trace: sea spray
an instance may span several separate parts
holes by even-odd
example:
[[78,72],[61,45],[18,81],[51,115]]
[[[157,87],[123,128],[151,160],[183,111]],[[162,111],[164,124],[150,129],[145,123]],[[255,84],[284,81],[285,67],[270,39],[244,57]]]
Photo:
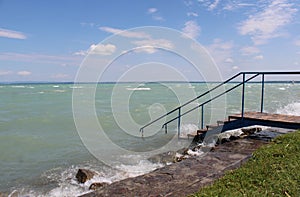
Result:
[[300,103],[298,102],[293,102],[295,103],[291,103],[277,110],[276,113],[281,114],[291,115],[300,116]]
[[181,124],[180,131],[180,137],[186,137],[189,135],[187,134],[192,134],[197,132],[198,128],[199,129],[197,125],[193,124],[183,124],[182,126]]

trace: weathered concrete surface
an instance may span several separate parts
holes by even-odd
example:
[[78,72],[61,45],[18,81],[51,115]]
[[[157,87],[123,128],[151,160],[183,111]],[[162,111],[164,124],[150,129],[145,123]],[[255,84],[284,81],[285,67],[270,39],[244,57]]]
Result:
[[220,145],[215,148],[201,157],[190,158],[156,170],[150,173],[133,178],[126,179],[106,186],[96,191],[83,195],[84,197],[107,196],[185,196],[197,192],[199,188],[212,183],[217,178],[223,175],[225,171],[237,168],[244,162],[251,157],[253,151],[262,145],[268,143],[264,141],[251,139],[240,139],[232,141]]

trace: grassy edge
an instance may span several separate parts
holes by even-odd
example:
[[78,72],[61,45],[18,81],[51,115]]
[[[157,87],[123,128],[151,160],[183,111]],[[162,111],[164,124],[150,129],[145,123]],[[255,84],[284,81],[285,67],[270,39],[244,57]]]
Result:
[[203,196],[300,196],[300,130],[289,134],[282,135],[276,138],[269,144],[259,148],[253,154],[252,158],[241,167],[238,169],[232,171],[228,171],[225,176],[215,181],[213,185],[202,188],[199,192],[193,195],[198,197]]

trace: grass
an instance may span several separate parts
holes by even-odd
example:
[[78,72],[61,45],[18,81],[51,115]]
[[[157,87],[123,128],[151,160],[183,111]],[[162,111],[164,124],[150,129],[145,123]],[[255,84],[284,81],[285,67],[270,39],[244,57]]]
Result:
[[259,196],[288,196],[286,197],[300,196],[300,131],[287,134],[278,137],[269,144],[260,148],[254,152],[253,157],[245,164],[240,168],[232,171],[228,171],[225,176],[214,182],[214,184],[210,186],[202,188],[199,192],[194,195],[198,197],[203,196]]

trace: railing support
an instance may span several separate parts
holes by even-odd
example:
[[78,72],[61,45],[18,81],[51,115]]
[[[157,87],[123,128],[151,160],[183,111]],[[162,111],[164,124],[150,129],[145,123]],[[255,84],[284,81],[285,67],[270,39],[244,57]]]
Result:
[[266,75],[262,74],[262,78],[261,85],[262,89],[261,90],[261,114],[263,112],[264,106],[264,87],[265,83],[264,85],[265,80],[265,76]]
[[204,127],[204,105],[202,105],[201,108],[201,129],[205,128]]
[[[180,106],[172,110],[150,122],[145,125],[141,128],[139,129],[143,136],[144,128],[145,128],[160,120],[165,117],[170,116],[168,115],[175,113],[178,109],[178,116],[171,119],[164,123],[163,127],[165,127],[165,131],[167,134],[167,124],[176,120],[178,120],[178,135],[180,135],[181,117],[197,109],[201,107],[201,127],[203,130],[204,126],[204,105],[218,98],[223,95],[228,93],[233,90],[242,85],[242,101],[241,106],[242,104],[241,115],[243,121],[245,110],[245,84],[260,75],[262,75],[261,81],[262,85],[261,94],[261,112],[265,111],[264,110],[264,103],[265,75],[300,75],[300,71],[290,71],[286,72],[241,72],[237,74],[216,86],[211,89],[192,99]],[[186,111],[186,110],[182,113],[181,109],[196,100],[201,98],[222,86],[227,84],[234,80],[235,79],[241,76],[242,74],[243,80],[244,81],[237,83],[239,84],[206,101],[193,108]],[[251,76],[246,79],[246,75],[253,75]]]
[[244,117],[244,109],[245,105],[244,107],[245,103],[245,73],[243,73],[243,77],[242,92],[242,110],[241,114],[242,120]]
[[167,134],[167,124],[164,125],[165,129],[165,134]]
[[179,106],[178,113],[178,139],[180,137],[180,133],[181,121],[181,109]]

